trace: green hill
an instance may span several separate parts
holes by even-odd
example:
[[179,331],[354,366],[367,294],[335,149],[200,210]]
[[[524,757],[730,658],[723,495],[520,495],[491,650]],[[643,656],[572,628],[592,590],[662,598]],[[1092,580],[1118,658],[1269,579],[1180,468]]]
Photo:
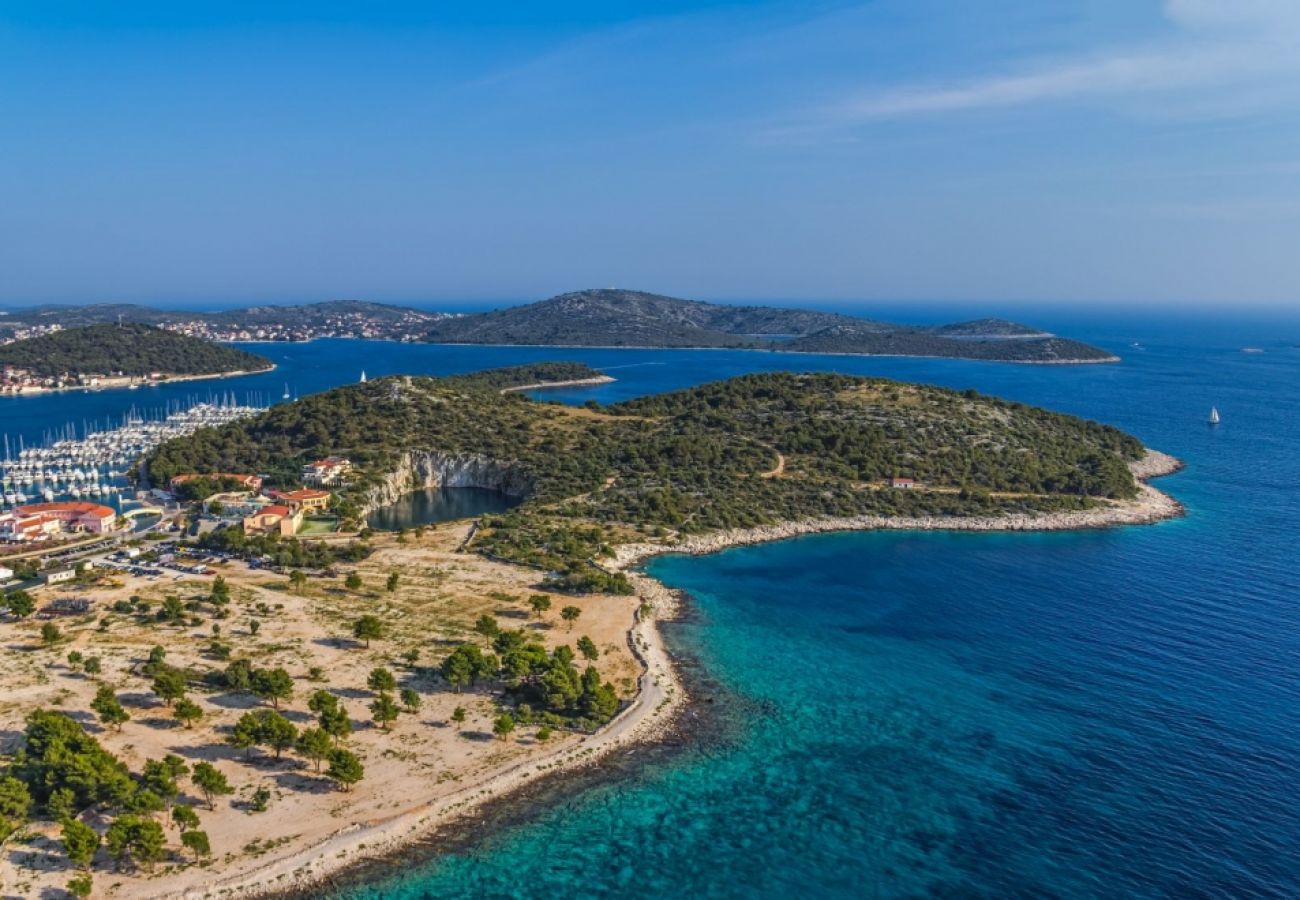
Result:
[[[508,484],[528,496],[516,511],[494,519],[481,545],[495,554],[554,570],[591,573],[587,561],[608,541],[663,528],[689,533],[770,524],[801,518],[858,515],[989,515],[1088,508],[1099,498],[1132,498],[1137,486],[1126,464],[1144,454],[1141,442],[1111,427],[969,392],[830,374],[762,373],[605,407],[567,407],[501,391],[501,386],[537,382],[545,365],[452,378],[392,377],[336,389],[273,408],[253,419],[166,443],[148,459],[148,472],[158,482],[181,472],[256,471],[282,484],[293,483],[302,461],[327,454],[347,454],[359,468],[358,479],[340,500],[344,514],[357,515],[408,452],[483,463],[487,488]],[[925,491],[882,490],[882,480],[904,475],[926,483]],[[548,380],[571,379],[579,370],[567,363]]]
[[146,376],[153,372],[171,375],[203,375],[237,371],[255,371],[271,368],[270,361],[257,355],[138,323],[127,323],[120,325],[94,325],[68,329],[0,346],[0,364],[24,369],[39,377],[82,376]]

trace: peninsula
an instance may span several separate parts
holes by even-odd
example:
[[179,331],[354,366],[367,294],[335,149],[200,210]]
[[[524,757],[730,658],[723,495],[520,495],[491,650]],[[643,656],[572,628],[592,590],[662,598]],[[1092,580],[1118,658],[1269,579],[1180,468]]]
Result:
[[[978,394],[872,378],[786,373],[752,375],[608,406],[545,403],[517,390],[604,377],[581,363],[545,363],[446,378],[392,376],[333,390],[163,443],[140,466],[152,483],[195,486],[193,516],[237,500],[230,487],[272,492],[279,504],[327,502],[343,530],[317,539],[259,530],[257,515],[164,548],[187,575],[177,582],[150,580],[148,564],[105,561],[63,586],[10,594],[0,637],[31,652],[6,656],[7,702],[0,710],[13,762],[0,776],[0,815],[10,840],[0,861],[5,888],[24,895],[87,878],[108,897],[258,896],[310,885],[334,871],[446,826],[494,797],[651,736],[671,723],[685,696],[656,624],[673,613],[677,597],[630,566],[655,553],[711,552],[733,544],[843,528],[1075,528],[1150,521],[1179,514],[1178,504],[1141,482],[1177,465],[1112,427]],[[506,513],[395,533],[373,533],[361,526],[368,512],[430,485],[476,487],[512,493],[522,502]],[[136,559],[161,558],[162,550],[145,540]]]
[[5,391],[17,392],[74,387],[108,387],[176,379],[242,374],[273,369],[271,361],[251,353],[143,324],[126,323],[62,329],[0,346],[0,363]]

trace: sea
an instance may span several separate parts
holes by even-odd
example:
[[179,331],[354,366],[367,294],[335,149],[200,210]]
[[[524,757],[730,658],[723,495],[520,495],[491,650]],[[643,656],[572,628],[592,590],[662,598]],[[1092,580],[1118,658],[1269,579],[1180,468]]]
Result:
[[[629,756],[601,777],[577,779],[462,829],[453,842],[334,890],[334,898],[553,897],[1060,897],[1300,897],[1300,314],[1209,319],[1112,310],[1060,314],[1046,326],[1115,351],[1122,363],[1096,366],[1029,366],[944,360],[783,355],[761,352],[444,347],[329,340],[293,345],[249,345],[279,364],[267,375],[143,390],[0,400],[1,430],[30,442],[52,427],[219,391],[279,398],[391,373],[443,374],[545,359],[582,359],[619,379],[602,387],[538,392],[554,402],[613,401],[754,371],[831,370],[978,390],[1108,422],[1185,461],[1186,469],[1157,483],[1187,506],[1187,517],[1153,526],[1054,534],[892,532],[818,535],[699,557],[665,556],[650,562],[648,572],[690,595],[687,614],[666,633],[696,689],[695,715],[708,722],[673,747]],[[1211,407],[1220,409],[1222,425],[1206,424]]]

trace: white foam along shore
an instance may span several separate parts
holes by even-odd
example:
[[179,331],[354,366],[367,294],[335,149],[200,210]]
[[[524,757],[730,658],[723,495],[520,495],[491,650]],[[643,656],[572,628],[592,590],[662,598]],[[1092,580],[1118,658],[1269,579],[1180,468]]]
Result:
[[[722,532],[671,542],[618,545],[610,568],[626,573],[650,614],[638,614],[627,638],[643,669],[636,697],[612,722],[572,747],[524,760],[436,801],[423,803],[388,817],[348,825],[326,838],[292,854],[186,891],[155,896],[191,899],[205,897],[260,897],[307,891],[339,873],[362,862],[382,860],[415,842],[427,839],[472,817],[482,806],[539,779],[595,763],[609,753],[661,736],[687,698],[680,679],[657,625],[660,619],[674,617],[682,596],[646,574],[631,570],[653,556],[668,553],[703,555],[741,545],[768,542],[821,532],[871,529],[999,531],[1074,530],[1151,523],[1180,516],[1184,507],[1171,497],[1142,482],[1137,499],[1111,502],[1088,511],[985,517],[924,517],[916,518],[867,516],[804,520],[757,528]],[[1141,482],[1180,470],[1180,460],[1149,449],[1145,457],[1129,466]]]

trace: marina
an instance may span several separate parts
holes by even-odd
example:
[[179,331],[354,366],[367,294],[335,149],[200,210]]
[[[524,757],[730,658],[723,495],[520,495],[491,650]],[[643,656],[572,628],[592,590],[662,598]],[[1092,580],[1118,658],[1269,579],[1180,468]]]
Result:
[[46,435],[44,444],[29,448],[20,436],[16,442],[4,435],[4,456],[0,464],[0,509],[33,503],[94,498],[121,508],[120,494],[130,485],[132,467],[142,455],[167,440],[193,433],[198,428],[218,426],[260,413],[264,407],[248,402],[239,402],[231,393],[186,405],[178,402],[157,410],[143,412],[132,406],[117,425],[86,423],[79,429],[72,423]]

